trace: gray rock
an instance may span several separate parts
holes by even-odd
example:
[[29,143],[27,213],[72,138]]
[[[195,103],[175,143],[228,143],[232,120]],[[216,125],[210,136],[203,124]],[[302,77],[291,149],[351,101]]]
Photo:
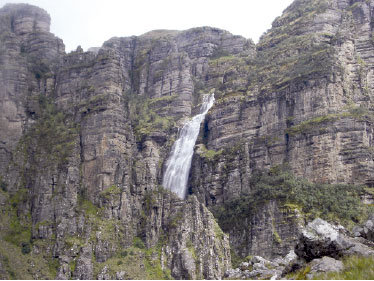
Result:
[[77,258],[76,265],[73,275],[73,279],[79,280],[84,279],[88,280],[93,279],[93,274],[92,253],[92,246],[89,244],[81,249],[79,257]]
[[352,230],[353,235],[356,237],[362,237],[369,240],[374,242],[374,214],[371,214],[366,222],[361,226],[355,226]]
[[125,271],[118,271],[120,272],[116,272],[116,280],[125,280],[127,275]]
[[300,257],[308,261],[326,256],[337,258],[348,255],[361,255],[366,256],[374,254],[374,251],[371,247],[364,244],[358,239],[351,238],[343,233],[346,233],[340,228],[334,226],[319,218],[308,224],[300,237],[299,241],[295,248],[295,253]]
[[100,280],[112,280],[112,279],[109,273],[109,269],[108,266],[104,266],[100,273],[99,273],[97,277],[99,281]]
[[324,257],[322,258],[313,260],[309,265],[311,269],[309,273],[305,276],[309,279],[312,279],[314,275],[322,273],[335,272],[339,272],[343,270],[344,266],[342,262],[329,257]]
[[300,257],[308,261],[325,256],[340,257],[343,253],[354,245],[349,241],[347,237],[339,233],[339,229],[332,225],[321,219],[317,218],[306,226],[307,227],[303,230],[298,243],[295,248],[295,253]]

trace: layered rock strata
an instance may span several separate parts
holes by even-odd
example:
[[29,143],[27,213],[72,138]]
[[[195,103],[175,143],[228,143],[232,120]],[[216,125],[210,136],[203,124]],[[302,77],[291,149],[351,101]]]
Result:
[[[343,183],[372,185],[374,175],[372,149],[373,129],[372,86],[372,13],[374,1],[306,1],[298,0],[286,9],[283,14],[274,21],[273,26],[260,40],[252,57],[227,56],[211,60],[208,74],[207,89],[214,88],[219,98],[211,111],[201,132],[200,144],[196,150],[190,175],[190,191],[209,206],[219,205],[252,190],[249,181],[254,171],[268,169],[277,165],[287,164],[295,175],[317,183]],[[250,249],[246,254],[264,254]],[[245,231],[252,234],[256,227],[250,227]],[[238,230],[235,236],[240,236],[244,230]],[[243,248],[239,245],[234,247],[239,251]],[[232,245],[239,240],[233,239]],[[249,234],[244,239],[250,240]]]
[[[147,268],[142,278],[162,278],[169,275],[175,278],[200,278],[219,279],[230,266],[230,256],[227,236],[223,233],[206,207],[191,197],[191,201],[181,201],[162,191],[159,186],[164,161],[179,125],[193,113],[194,107],[199,102],[198,81],[204,79],[210,57],[219,54],[234,54],[255,48],[251,42],[222,30],[206,27],[181,32],[157,31],[138,37],[110,39],[96,52],[83,52],[81,48],[66,55],[62,41],[49,32],[50,16],[44,11],[31,5],[7,5],[0,11],[1,29],[1,131],[3,136],[1,144],[1,171],[2,199],[13,202],[11,207],[4,203],[4,211],[10,208],[7,218],[24,226],[24,236],[10,239],[9,235],[20,230],[4,225],[4,238],[11,247],[24,245],[26,252],[45,255],[45,261],[58,262],[56,266],[58,278],[98,278],[124,276],[135,279],[139,276],[121,268],[119,259],[125,248],[139,258],[139,266]],[[8,263],[8,274],[14,271]],[[154,249],[150,257],[146,249]],[[5,253],[1,260],[10,260]],[[116,266],[111,265],[112,261],[118,261]]]

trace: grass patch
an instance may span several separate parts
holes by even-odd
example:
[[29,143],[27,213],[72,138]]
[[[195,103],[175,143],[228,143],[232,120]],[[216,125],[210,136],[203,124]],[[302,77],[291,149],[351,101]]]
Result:
[[374,121],[374,114],[366,108],[360,107],[349,107],[346,111],[339,113],[334,113],[316,117],[309,120],[304,121],[297,125],[290,127],[284,131],[291,136],[297,135],[299,134],[308,133],[316,129],[321,129],[321,126],[335,121],[342,118],[350,118],[354,119],[358,121]]
[[112,187],[107,188],[101,192],[100,191],[100,196],[109,200],[112,196],[118,196],[122,193],[121,192],[120,188],[115,185],[110,186]]
[[201,157],[204,158],[209,161],[212,161],[217,158],[221,155],[223,151],[222,149],[218,151],[212,150],[208,150],[204,144],[200,144],[202,145],[199,145],[199,149],[198,152]]
[[344,270],[339,273],[333,272],[325,274],[318,274],[313,277],[314,280],[370,280],[374,280],[374,257],[362,257],[352,256],[344,259],[343,258]]
[[153,99],[149,99],[139,96],[133,94],[129,94],[129,107],[132,123],[137,141],[141,142],[154,131],[159,131],[168,132],[176,126],[174,117],[168,115],[162,116],[158,113],[160,110],[156,112],[155,108],[158,108],[162,103],[162,110],[167,110],[171,103],[176,97],[175,95],[167,96]]
[[[374,280],[374,257],[366,257],[351,256],[343,258],[343,262],[344,268],[341,272],[333,272],[316,274],[313,276],[313,280]],[[288,274],[286,277],[287,279],[302,280],[306,280],[306,276],[311,270],[310,266],[307,266],[293,273]]]

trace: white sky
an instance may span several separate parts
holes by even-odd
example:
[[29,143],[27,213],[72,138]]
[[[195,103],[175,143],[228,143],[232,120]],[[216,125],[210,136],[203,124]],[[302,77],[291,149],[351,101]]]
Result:
[[283,10],[294,1],[292,0],[22,0],[0,0],[0,8],[7,3],[29,3],[45,9],[52,17],[51,31],[63,40],[66,46],[66,51],[70,51],[81,45],[84,50],[96,46],[101,46],[103,42],[114,36],[121,37],[139,35],[154,29],[171,29],[182,30],[200,26],[211,26],[227,30],[234,34],[240,35],[252,39],[257,43],[260,36],[271,27],[271,23],[276,17],[281,15]]

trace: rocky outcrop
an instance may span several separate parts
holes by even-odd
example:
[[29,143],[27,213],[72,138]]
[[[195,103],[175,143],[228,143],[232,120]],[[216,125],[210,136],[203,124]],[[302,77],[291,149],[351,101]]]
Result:
[[259,256],[255,256],[247,262],[244,262],[240,264],[239,268],[233,269],[226,271],[225,277],[228,279],[255,280],[276,280],[280,278],[285,266],[289,264],[296,257],[295,253],[292,251],[283,258],[278,258],[272,261],[267,260]]
[[[243,258],[249,255],[256,255],[272,259],[281,256],[285,256],[296,244],[303,225],[303,218],[299,211],[292,205],[282,205],[275,201],[254,203],[252,202],[238,202],[234,201],[229,205],[224,205],[222,213],[216,210],[220,208],[213,209],[213,213],[217,216],[218,220],[224,232],[229,234],[231,247],[239,257]],[[232,210],[236,210],[236,214],[231,215]],[[243,206],[249,205],[249,211]]]
[[242,262],[237,268],[226,271],[225,277],[229,279],[252,279],[259,280],[266,279],[277,280],[285,278],[290,279],[310,279],[333,273],[346,272],[353,269],[348,267],[347,259],[360,259],[373,255],[374,244],[367,240],[352,238],[351,234],[341,226],[335,226],[319,218],[317,218],[306,226],[301,235],[295,249],[290,251],[285,257],[279,257],[268,260],[258,256],[247,258],[247,262]]
[[173,277],[185,279],[220,279],[227,269],[231,268],[228,235],[224,234],[215,221],[213,216],[206,208],[206,207],[197,201],[196,197],[192,196],[186,202],[179,200],[171,202],[168,225],[169,229],[168,235],[169,239],[168,243],[163,247],[168,266],[172,269],[171,273]]
[[355,239],[351,238],[345,232],[343,227],[336,227],[321,219],[315,219],[313,222],[309,223],[303,231],[295,248],[295,253],[300,257],[308,261],[327,256],[338,258],[349,255],[358,255],[363,256],[374,255],[374,250],[368,246]]
[[307,279],[313,279],[313,275],[317,274],[332,272],[338,272],[342,271],[344,267],[342,262],[329,257],[324,257],[322,258],[313,260],[310,264],[310,272],[306,275]]
[[372,214],[368,217],[370,218],[361,226],[355,226],[352,230],[354,236],[357,237],[362,237],[369,240],[374,242],[374,214]]

